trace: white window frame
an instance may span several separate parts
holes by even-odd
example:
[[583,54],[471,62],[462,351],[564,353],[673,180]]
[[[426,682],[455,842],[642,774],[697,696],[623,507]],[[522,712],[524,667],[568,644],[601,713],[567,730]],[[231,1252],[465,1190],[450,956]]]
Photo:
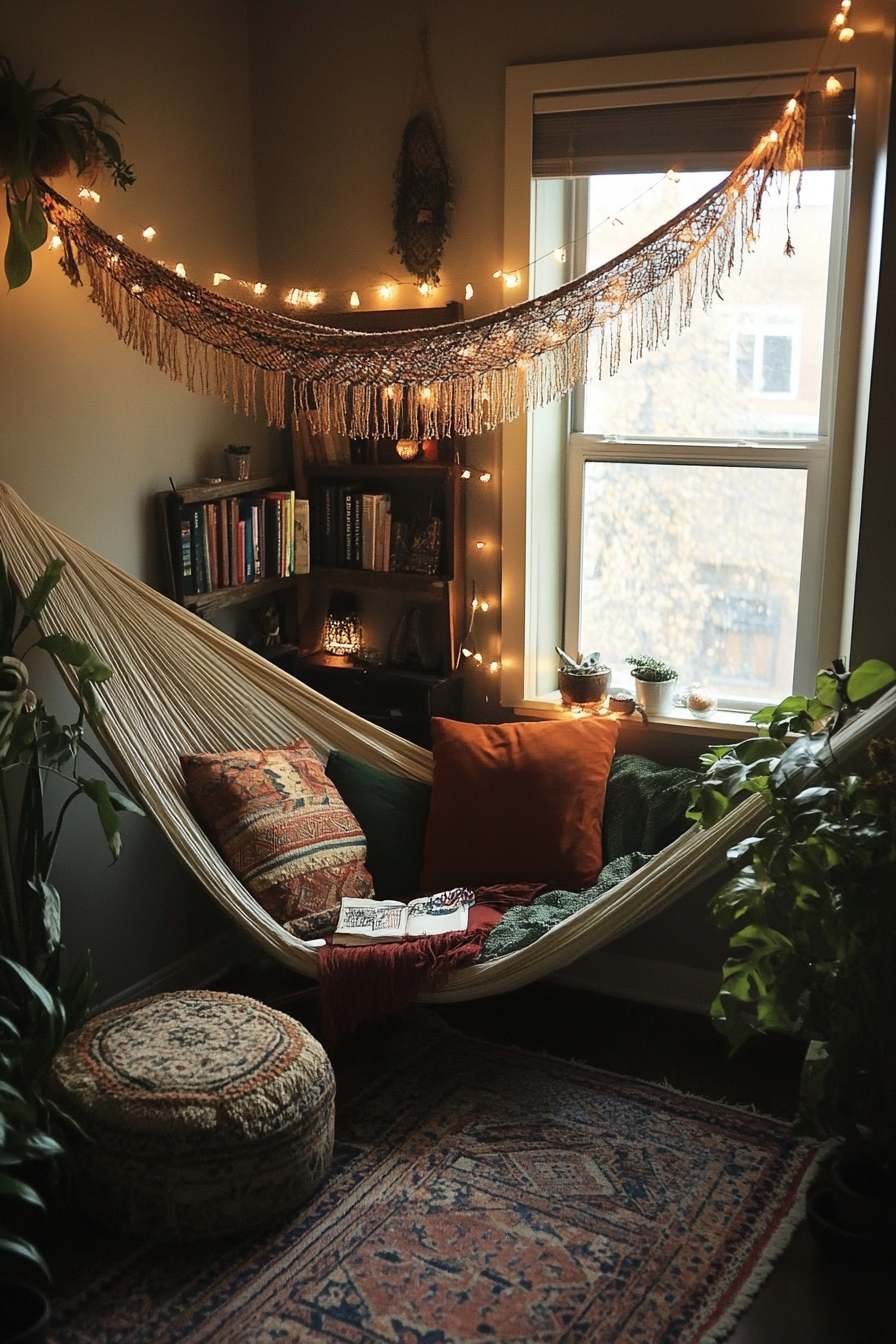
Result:
[[[801,627],[798,633],[796,690],[811,690],[811,672],[839,652],[848,658],[864,438],[877,288],[892,42],[882,34],[858,34],[850,45],[848,64],[856,68],[856,127],[839,324],[830,321],[828,341],[836,344],[825,361],[836,383],[836,398],[823,394],[820,442],[803,448],[809,475],[803,570],[806,583],[820,572],[823,577],[814,601],[801,591]],[[565,528],[564,502],[576,518],[567,495],[567,439],[573,420],[573,396],[502,427],[502,704],[535,710],[554,697],[556,682],[555,644],[563,640],[564,619],[578,595],[566,590],[567,550],[581,544],[574,528]],[[794,76],[794,88],[817,55],[817,41],[795,41],[508,68],[506,84],[504,269],[518,270],[520,256],[529,258],[530,294],[552,288],[546,267],[557,265],[556,285],[568,278],[560,261],[535,265],[535,225],[531,170],[533,100],[540,94],[637,87],[743,77]],[[587,451],[619,460],[623,445],[572,435],[568,482],[582,475],[577,455]],[[791,460],[794,449],[761,446],[748,449],[748,464],[784,466],[782,451]],[[718,447],[720,461],[739,465],[737,444]],[[673,461],[681,446],[663,448],[661,461]],[[699,461],[712,464],[714,457],[702,446]],[[833,403],[830,421],[825,424],[824,407]]]

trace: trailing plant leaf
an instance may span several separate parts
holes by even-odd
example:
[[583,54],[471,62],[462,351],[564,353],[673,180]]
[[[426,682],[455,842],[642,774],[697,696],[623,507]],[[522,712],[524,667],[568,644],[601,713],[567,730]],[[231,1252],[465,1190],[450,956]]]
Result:
[[888,664],[879,660],[867,660],[850,675],[847,685],[848,698],[853,702],[858,702],[884,689],[896,680],[896,671]]

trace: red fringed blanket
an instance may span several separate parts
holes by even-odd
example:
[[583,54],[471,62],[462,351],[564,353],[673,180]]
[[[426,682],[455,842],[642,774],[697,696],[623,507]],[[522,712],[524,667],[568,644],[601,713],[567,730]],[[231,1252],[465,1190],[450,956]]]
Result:
[[488,935],[508,908],[528,904],[546,887],[542,884],[520,884],[476,889],[476,904],[470,908],[467,931],[376,945],[348,947],[324,946],[319,954],[322,1023],[325,1036],[330,1042],[354,1029],[362,1020],[381,1021],[397,1015],[421,993],[438,988],[453,972],[476,961]]

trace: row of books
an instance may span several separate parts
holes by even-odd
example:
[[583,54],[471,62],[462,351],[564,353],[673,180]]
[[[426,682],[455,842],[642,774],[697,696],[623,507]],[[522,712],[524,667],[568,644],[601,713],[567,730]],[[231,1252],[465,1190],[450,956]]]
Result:
[[326,484],[320,481],[314,490],[311,535],[311,562],[323,565],[383,571],[389,569],[392,527],[391,496],[386,493],[368,493],[356,486]]
[[364,569],[385,572],[439,573],[441,567],[442,519],[431,514],[407,520],[393,518],[391,495],[386,493],[369,493],[356,486],[318,482],[313,493],[311,515],[311,562],[325,566]]
[[296,435],[301,448],[304,461],[314,463],[347,463],[352,460],[350,440],[347,436],[333,431],[323,431],[320,427],[318,414],[312,411],[296,413]]
[[308,500],[296,499],[294,490],[218,499],[208,502],[184,503],[180,510],[180,563],[184,597],[271,578],[309,573],[310,561]]

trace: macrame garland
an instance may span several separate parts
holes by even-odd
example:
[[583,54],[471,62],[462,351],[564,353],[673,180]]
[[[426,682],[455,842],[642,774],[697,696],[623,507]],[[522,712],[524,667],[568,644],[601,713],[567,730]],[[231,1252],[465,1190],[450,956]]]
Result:
[[147,361],[197,391],[217,393],[245,412],[254,412],[260,370],[267,422],[282,428],[296,413],[317,410],[321,427],[358,437],[431,438],[475,434],[560,398],[584,377],[596,378],[657,347],[688,326],[696,298],[709,308],[725,277],[738,269],[757,238],[764,195],[776,178],[802,172],[806,100],[797,94],[772,129],[724,182],[622,255],[552,293],[498,312],[444,327],[389,333],[343,332],[244,304],[199,286],[120,243],[44,184],[41,201],[62,242],[60,263],[73,284],[81,283],[79,267],[87,267],[92,300],[125,343],[142,352]]

